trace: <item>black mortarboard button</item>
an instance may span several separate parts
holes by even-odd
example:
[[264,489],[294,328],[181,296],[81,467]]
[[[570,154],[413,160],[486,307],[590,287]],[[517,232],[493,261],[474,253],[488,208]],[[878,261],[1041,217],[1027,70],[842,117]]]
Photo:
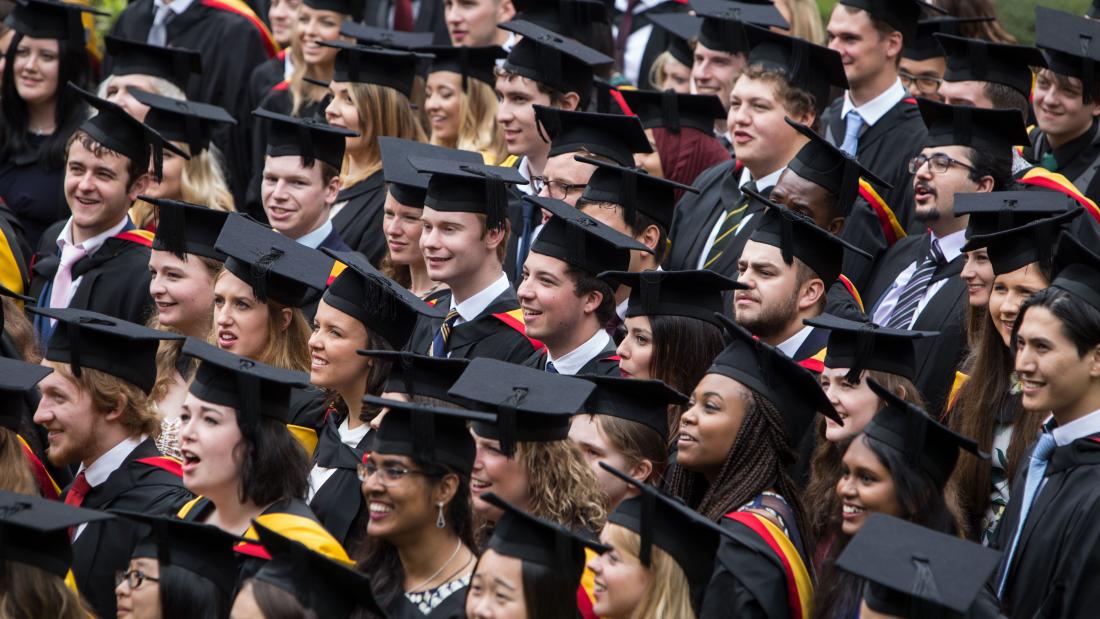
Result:
[[367,611],[368,616],[387,617],[386,613],[374,597],[371,581],[365,574],[309,548],[300,542],[288,538],[254,521],[253,526],[259,537],[260,542],[271,557],[255,574],[255,579],[272,585],[293,595],[300,604],[320,617],[327,619],[347,619],[357,612]]
[[590,548],[601,554],[612,549],[588,538],[571,531],[560,524],[531,515],[490,492],[479,497],[484,501],[502,510],[503,514],[496,523],[486,548],[502,555],[516,558],[548,568],[571,586],[578,585],[586,563],[585,548]]
[[1052,281],[1049,287],[1058,288],[1069,293],[1100,311],[1100,257],[1092,249],[1088,248],[1073,234],[1064,234],[1059,241],[1055,255]]
[[470,360],[462,358],[434,357],[402,351],[358,350],[358,354],[391,362],[391,369],[383,391],[389,393],[400,393],[410,396],[416,396],[436,399],[459,405],[463,403],[459,399],[449,396],[448,392],[468,366]]
[[210,403],[233,408],[238,411],[238,423],[244,431],[251,431],[259,424],[261,417],[267,417],[285,424],[290,422],[290,411],[289,402],[292,389],[309,387],[309,377],[307,373],[278,368],[234,354],[193,338],[189,337],[182,348],[181,355],[201,361],[190,386],[190,393],[200,399]]
[[859,195],[859,183],[861,178],[885,190],[893,189],[891,185],[860,164],[854,157],[830,143],[812,129],[785,117],[786,122],[809,140],[799,151],[789,164],[791,172],[806,180],[818,185],[837,197],[837,204],[840,211],[845,214],[850,214],[852,206]]
[[315,10],[324,11],[329,11],[341,14],[350,18],[350,21],[359,21],[362,17],[363,10],[365,4],[356,0],[302,0],[305,5]]
[[915,340],[938,336],[939,332],[901,330],[880,326],[868,320],[854,321],[830,314],[823,314],[803,321],[807,325],[828,330],[829,336],[824,365],[831,368],[849,368],[847,379],[853,383],[859,383],[864,370],[880,371],[904,377],[913,381],[916,374]]
[[988,459],[989,455],[980,451],[976,442],[954,432],[933,419],[922,409],[906,401],[868,376],[865,381],[875,394],[885,402],[864,430],[864,436],[890,447],[905,457],[910,464],[923,470],[942,491],[955,468],[960,449],[965,450],[982,459]]
[[147,394],[151,392],[157,376],[156,355],[161,340],[180,340],[184,336],[154,329],[92,311],[69,308],[46,308],[28,307],[27,311],[57,320],[56,326],[47,346],[45,356],[47,360],[66,363],[71,366],[73,375],[79,377],[83,368],[98,370],[127,381],[140,388]]
[[1071,210],[1051,217],[1039,219],[1015,228],[1006,229],[987,235],[970,236],[961,251],[971,251],[985,247],[995,276],[1005,274],[1037,262],[1043,267],[1049,267],[1052,263],[1055,246],[1067,223],[1084,213],[1084,208],[1076,207]]
[[387,184],[388,191],[398,203],[408,207],[422,208],[425,201],[429,180],[428,176],[418,172],[408,160],[412,157],[431,159],[448,159],[464,163],[483,164],[483,158],[476,152],[454,149],[408,140],[386,136],[379,136],[378,141],[382,159],[384,179]]
[[108,35],[104,40],[106,51],[112,60],[111,75],[119,76],[136,74],[152,76],[169,81],[185,93],[190,92],[192,78],[202,74],[202,62],[200,53],[190,49],[160,46]]
[[473,47],[463,46],[456,47],[448,46],[432,46],[421,48],[417,50],[434,55],[429,72],[447,71],[460,74],[463,78],[463,85],[465,89],[466,78],[476,79],[492,87],[495,85],[495,71],[498,60],[507,56],[507,52],[500,46],[490,46]]
[[[42,380],[51,373],[53,369],[42,365],[29,363],[19,360],[0,357],[0,397],[6,402],[13,402],[22,397],[24,393],[33,389]],[[22,407],[6,405],[0,409],[0,427],[6,428],[17,433],[22,431],[26,420],[23,415]]]
[[622,271],[628,269],[631,250],[653,253],[651,249],[634,239],[591,217],[562,201],[550,198],[524,196],[523,200],[529,201],[552,213],[553,217],[545,224],[531,248],[531,252],[553,257],[593,275],[606,271]]
[[774,246],[780,248],[783,261],[792,265],[792,258],[797,258],[817,274],[828,287],[839,278],[846,251],[871,259],[864,251],[820,227],[810,218],[770,201],[762,195],[750,189],[742,189],[751,197],[767,206],[767,210],[762,214],[760,224],[750,237],[752,241]]
[[[421,62],[429,58],[429,56],[411,51],[377,46],[363,46],[339,40],[321,41],[320,45],[337,49],[333,73],[331,82],[338,82],[372,84],[389,88],[411,97]],[[316,84],[328,87],[328,82],[317,80],[310,80]]]
[[674,210],[676,205],[676,190],[699,193],[694,187],[648,174],[645,170],[633,167],[625,167],[582,156],[576,156],[575,160],[593,165],[597,168],[592,175],[581,196],[581,200],[616,204],[623,208],[624,219],[628,225],[634,225],[636,212],[640,212],[656,221],[667,232],[671,228]]
[[70,82],[66,85],[99,112],[79,125],[79,129],[105,148],[120,154],[135,162],[145,162],[152,158],[154,177],[158,182],[162,179],[163,150],[167,149],[185,159],[190,159],[189,155],[172,144],[158,132],[135,118],[118,105],[94,95]]
[[474,440],[467,427],[467,423],[474,420],[484,423],[494,423],[496,414],[387,399],[368,395],[363,397],[363,404],[389,408],[375,435],[371,450],[372,454],[409,456],[424,464],[445,465],[464,475],[469,475],[473,468],[476,452]]
[[658,433],[667,442],[669,428],[668,409],[671,405],[685,405],[688,401],[688,397],[659,380],[645,380],[613,376],[593,375],[577,376],[594,383],[596,387],[583,409],[584,413],[610,416],[645,425]]
[[988,109],[950,105],[922,98],[917,98],[919,109],[929,134],[925,147],[948,146],[967,146],[983,152],[999,152],[1007,154],[1015,145],[1028,143],[1028,136],[1022,115],[1016,109]]
[[420,316],[443,316],[442,312],[427,303],[374,268],[362,254],[350,251],[344,252],[334,251],[326,248],[321,251],[347,266],[332,282],[324,293],[323,299],[327,304],[359,321],[373,334],[379,335],[395,349],[403,349],[410,338]]
[[704,19],[687,13],[677,12],[669,12],[650,15],[650,21],[656,26],[668,32],[672,37],[667,51],[679,62],[690,69],[694,63],[693,42],[698,36]]
[[549,157],[573,152],[582,151],[609,158],[622,165],[633,166],[635,153],[653,153],[653,148],[638,117],[616,114],[604,114],[591,112],[569,111],[551,107],[534,105],[536,120],[550,143]]
[[1100,62],[1100,22],[1089,18],[1071,14],[1041,6],[1035,6],[1035,45],[1042,50],[1048,68],[1054,73],[1080,79],[1082,83],[1082,97],[1084,102],[1089,103],[1096,81],[1097,67]]
[[358,44],[367,46],[374,45],[394,49],[410,50],[432,45],[433,36],[432,32],[405,32],[372,26],[352,21],[344,21],[340,27],[340,34],[355,39]]
[[870,14],[873,19],[884,22],[903,34],[904,43],[916,38],[918,23],[924,10],[945,14],[943,10],[921,0],[840,0],[840,4],[863,10]]
[[783,416],[787,438],[791,445],[797,445],[805,433],[812,425],[816,414],[820,413],[844,425],[813,374],[772,346],[758,339],[742,327],[720,313],[719,318],[733,339],[715,359],[707,373],[723,375],[736,381],[772,402]]
[[307,167],[312,166],[315,159],[319,160],[339,170],[342,166],[347,137],[357,137],[359,133],[340,127],[332,126],[321,120],[310,118],[299,118],[273,112],[263,108],[258,108],[251,113],[257,117],[269,121],[266,154],[273,157],[288,156],[300,156]]
[[437,211],[454,212],[467,212],[485,215],[487,228],[494,229],[503,226],[507,213],[508,197],[507,186],[529,183],[516,169],[509,167],[492,166],[476,163],[467,163],[451,159],[415,157],[408,158],[412,167],[422,174],[430,174],[424,205]]
[[38,568],[64,579],[72,564],[73,554],[69,533],[70,528],[85,523],[114,519],[110,513],[71,506],[59,501],[6,491],[0,491],[0,558]]
[[216,242],[229,216],[228,212],[186,202],[138,195],[139,199],[149,203],[156,207],[156,235],[153,240],[152,249],[171,252],[179,256],[190,254],[211,258],[222,262],[226,261],[226,254],[215,249]]
[[747,23],[767,28],[790,29],[789,24],[775,6],[770,3],[756,4],[745,2],[733,2],[726,0],[692,0],[691,5],[695,10],[695,14],[703,18],[698,37],[698,42],[710,50],[731,53],[744,53],[749,52],[750,46],[744,27]]
[[236,589],[238,574],[238,559],[233,549],[239,538],[215,526],[168,517],[122,510],[111,510],[115,514],[148,526],[150,532],[135,548],[131,556],[135,558],[150,558],[158,560],[161,571],[167,566],[179,568],[213,583],[230,599]]
[[159,133],[167,140],[186,143],[194,155],[201,151],[209,149],[215,126],[221,124],[236,125],[236,120],[223,108],[205,103],[175,99],[139,90],[134,88],[129,93],[140,102],[150,107],[144,122]]
[[317,299],[326,287],[334,262],[320,251],[305,246],[244,215],[233,213],[227,219],[215,243],[215,249],[226,254],[225,267],[234,275],[252,286],[254,294],[259,301],[266,302],[269,298],[289,307],[302,307]]
[[866,581],[863,600],[872,611],[889,616],[961,617],[966,614],[1000,562],[1002,553],[953,535],[946,534],[883,513],[871,513],[856,535],[850,540],[836,562],[837,567]]
[[483,438],[500,440],[502,453],[513,455],[517,442],[550,442],[567,439],[571,417],[580,411],[595,387],[592,383],[570,376],[552,373],[487,358],[478,358],[471,361],[466,370],[449,391],[450,396],[470,401],[472,408],[497,414],[497,422],[493,424],[475,421],[472,426],[475,433]]
[[994,17],[986,16],[968,17],[937,16],[927,19],[923,19],[918,22],[915,36],[912,41],[908,39],[904,40],[903,58],[918,61],[922,61],[946,56],[945,51],[935,36],[938,33],[961,37],[963,26],[978,23],[995,21]]
[[1021,226],[1036,220],[1062,214],[1076,206],[1074,199],[1058,192],[1040,191],[1002,191],[982,193],[956,193],[953,212],[956,217],[969,215],[966,238],[989,235],[1004,230]]
[[620,92],[630,108],[640,119],[645,129],[663,128],[677,134],[681,127],[690,127],[709,134],[713,133],[714,121],[726,118],[727,113],[719,98],[714,95],[681,94],[671,90],[665,91],[631,90],[627,89]]
[[650,316],[660,315],[690,317],[722,327],[722,323],[713,316],[724,311],[723,291],[743,289],[748,287],[733,279],[710,270],[672,271],[651,270],[642,272],[610,271],[598,274],[600,278],[615,284],[628,286],[631,290],[625,317]]
[[514,20],[497,25],[498,27],[522,36],[506,57],[503,69],[550,87],[564,94],[572,92],[579,94],[579,108],[587,107],[593,88],[593,67],[612,63],[613,59],[572,39],[567,38],[550,30],[529,22]]
[[744,27],[749,47],[747,64],[783,72],[789,84],[813,95],[818,115],[822,113],[830,101],[830,94],[833,87],[844,91],[849,87],[841,55],[834,50],[797,38],[746,23]]
[[82,19],[84,13],[108,17],[108,13],[80,4],[50,0],[18,0],[4,22],[24,36],[41,39],[50,39],[67,40],[79,48],[85,45],[85,30]]
[[975,81],[996,83],[1010,87],[1025,96],[1030,95],[1033,81],[1032,67],[1046,67],[1046,61],[1042,53],[1034,47],[993,42],[941,33],[936,33],[934,37],[944,50],[947,66],[943,81],[952,82]]
[[516,13],[515,19],[530,22],[552,31],[568,35],[587,24],[603,22],[610,23],[609,4],[603,0],[513,0]]

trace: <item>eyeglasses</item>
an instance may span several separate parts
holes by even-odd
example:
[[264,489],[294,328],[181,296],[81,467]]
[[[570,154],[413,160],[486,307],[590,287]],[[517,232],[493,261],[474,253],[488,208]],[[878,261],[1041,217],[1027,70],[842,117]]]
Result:
[[537,187],[546,186],[549,196],[554,199],[563,200],[571,193],[579,190],[583,191],[587,184],[574,184],[556,180],[552,180],[544,176],[532,176],[531,180]]
[[365,458],[363,462],[359,463],[357,467],[358,478],[361,482],[365,482],[377,472],[381,473],[382,484],[385,486],[390,486],[398,483],[409,475],[420,474],[424,474],[423,471],[414,470],[398,465],[392,465],[379,467],[369,458]]
[[941,78],[923,75],[917,76],[903,71],[899,71],[899,76],[904,87],[908,89],[915,83],[918,91],[924,94],[933,94],[937,92],[944,80]]
[[908,170],[910,174],[916,174],[919,169],[927,162],[934,174],[945,174],[954,164],[972,171],[977,170],[971,165],[953,158],[941,153],[937,153],[931,156],[921,154],[916,156],[909,161]]
[[133,569],[135,570],[124,571],[120,570],[115,572],[115,585],[116,587],[124,581],[128,582],[128,586],[132,591],[138,588],[146,581],[159,582],[159,578],[147,575],[141,570]]

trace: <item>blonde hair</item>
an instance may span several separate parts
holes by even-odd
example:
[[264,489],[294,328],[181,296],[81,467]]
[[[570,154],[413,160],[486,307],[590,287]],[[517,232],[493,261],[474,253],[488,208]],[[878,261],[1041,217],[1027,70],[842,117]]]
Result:
[[789,35],[806,40],[812,43],[823,45],[826,41],[826,32],[818,5],[815,0],[780,0],[785,3],[790,14],[790,26]]
[[498,103],[494,90],[487,84],[472,78],[467,78],[465,91],[461,91],[459,98],[459,115],[460,121],[457,139],[440,139],[433,135],[431,139],[431,144],[483,154],[487,164],[494,165],[508,156],[503,134],[496,120]]
[[[269,298],[264,304],[268,311],[266,344],[254,360],[283,369],[310,372],[311,360],[308,344],[312,331],[308,321],[300,308],[292,308]],[[286,329],[280,329],[282,310],[291,309],[291,320]],[[222,269],[215,278],[215,283],[229,271]],[[213,339],[213,329],[211,329],[211,339]]]
[[391,88],[375,84],[361,83],[350,83],[348,91],[357,110],[361,125],[359,143],[365,145],[367,164],[361,172],[353,178],[347,174],[351,153],[346,153],[341,174],[342,187],[350,187],[364,180],[382,168],[381,154],[377,138],[383,136],[426,142],[427,136],[417,114],[412,110],[409,98],[403,93]]
[[[312,102],[318,102],[324,99],[325,88],[305,81],[309,68],[302,52],[298,36],[294,35],[291,39],[289,51],[293,68],[292,73],[288,81],[288,89],[291,95],[292,107],[290,115],[296,117],[300,116],[303,107]],[[312,76],[322,80],[331,80],[332,74],[322,76]],[[322,96],[314,98],[309,96],[310,93],[318,93]],[[346,37],[340,36],[337,40],[350,40]],[[350,17],[346,15],[344,21],[349,21]],[[298,27],[296,22],[294,28]]]
[[[215,210],[230,212],[235,212],[235,202],[227,183],[223,169],[222,154],[212,142],[207,149],[192,153],[188,144],[180,142],[172,143],[189,154],[190,159],[184,161],[180,182],[181,195],[177,199],[187,202],[208,207]],[[145,228],[154,220],[155,210],[152,205],[142,200],[136,200],[130,211],[130,217],[134,224],[140,228]]]
[[[150,400],[155,403],[161,401],[167,394],[174,381],[174,374],[184,340],[161,340],[156,356],[157,378],[150,395]],[[195,258],[206,268],[211,280],[211,288],[223,267],[222,263],[212,258],[190,254],[184,254],[184,259]],[[154,313],[147,322],[148,327],[155,329],[175,333],[179,333],[176,329],[160,324],[158,313]],[[213,307],[209,310],[208,331],[201,339],[209,339],[209,330],[212,325]]]
[[529,513],[559,523],[574,531],[599,532],[606,520],[605,499],[594,473],[573,441],[569,440],[546,442],[523,442],[518,445],[515,457],[521,461],[528,477]]
[[36,364],[42,359],[41,353],[33,325],[24,312],[20,304],[13,299],[5,296],[0,298],[3,305],[0,316],[4,316],[3,330],[10,338],[16,350],[26,362]]
[[72,372],[70,364],[62,362],[50,361],[49,365],[60,375],[74,384],[89,395],[93,409],[96,413],[111,411],[121,406],[122,412],[119,422],[131,437],[146,435],[157,438],[160,432],[160,420],[153,408],[149,397],[136,385],[126,380],[100,370],[82,366],[80,376],[76,377]]
[[[692,607],[690,585],[682,568],[667,552],[653,544],[651,548],[650,580],[643,596],[630,615],[630,619],[655,619],[667,617],[675,617],[685,619],[695,619],[696,615]],[[639,560],[641,545],[640,535],[620,525],[608,523],[605,529],[606,539],[614,549],[630,555],[635,561]]]
[[78,593],[68,586],[62,578],[55,574],[31,565],[10,560],[3,560],[0,564],[0,619],[26,619],[34,617],[50,617],[54,619],[82,619],[91,616],[91,610],[85,606]]
[[[170,81],[164,78],[150,75],[145,75],[150,81],[150,85],[154,94],[174,99],[187,101],[187,96],[180,88]],[[96,92],[97,96],[105,99],[108,86],[114,75],[110,75],[99,84]]]
[[36,496],[39,494],[39,490],[29,466],[17,433],[9,429],[0,427],[0,490]]
[[[655,89],[661,89],[661,86],[668,77],[666,66],[669,61],[680,62],[668,51],[662,51],[654,60],[650,68],[648,77],[651,85]],[[690,66],[686,67],[690,70]]]

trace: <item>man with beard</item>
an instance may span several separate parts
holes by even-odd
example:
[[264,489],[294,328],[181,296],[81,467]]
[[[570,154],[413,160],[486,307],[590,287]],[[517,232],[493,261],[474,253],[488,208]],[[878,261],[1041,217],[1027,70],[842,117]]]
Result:
[[961,249],[964,243],[968,216],[954,216],[954,194],[1001,191],[1011,183],[1012,147],[1023,138],[1018,112],[1010,109],[991,110],[949,105],[919,99],[920,110],[930,135],[921,153],[908,163],[915,195],[914,218],[929,229],[924,234],[908,236],[891,247],[881,259],[864,298],[874,323],[893,328],[940,332],[942,336],[917,343],[918,368],[914,382],[935,414],[942,411],[957,367],[966,351],[965,314],[965,283],[958,276],[965,262]]

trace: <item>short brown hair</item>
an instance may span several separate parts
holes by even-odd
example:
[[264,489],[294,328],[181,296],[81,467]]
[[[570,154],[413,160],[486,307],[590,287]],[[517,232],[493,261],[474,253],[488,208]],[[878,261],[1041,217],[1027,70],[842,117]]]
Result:
[[[550,107],[560,108],[564,108],[566,104],[565,99],[565,94],[547,85],[540,81],[525,77],[515,72],[505,69],[502,67],[497,67],[494,71],[495,76],[510,81],[515,78],[519,78],[527,82],[531,82],[535,84],[539,93],[549,96],[550,102]],[[584,93],[576,93],[579,95],[584,99]]]
[[816,101],[816,97],[810,93],[791,84],[787,74],[784,70],[776,68],[767,68],[757,63],[746,67],[741,75],[750,79],[773,82],[777,98],[791,117],[802,117],[813,114],[814,120],[812,129],[817,130],[819,123],[817,111],[820,103],[827,103]]
[[98,158],[109,156],[124,158],[128,163],[127,170],[126,188],[128,192],[137,180],[149,172],[149,162],[148,158],[144,161],[136,161],[101,144],[84,131],[77,129],[66,144],[66,158],[73,143],[79,140],[81,144]]
[[60,375],[69,380],[90,396],[93,410],[99,414],[119,408],[123,409],[119,422],[131,437],[146,435],[156,438],[160,432],[160,421],[151,404],[150,398],[135,384],[100,370],[85,367],[81,368],[79,377],[74,375],[68,363],[51,361],[50,366]]

